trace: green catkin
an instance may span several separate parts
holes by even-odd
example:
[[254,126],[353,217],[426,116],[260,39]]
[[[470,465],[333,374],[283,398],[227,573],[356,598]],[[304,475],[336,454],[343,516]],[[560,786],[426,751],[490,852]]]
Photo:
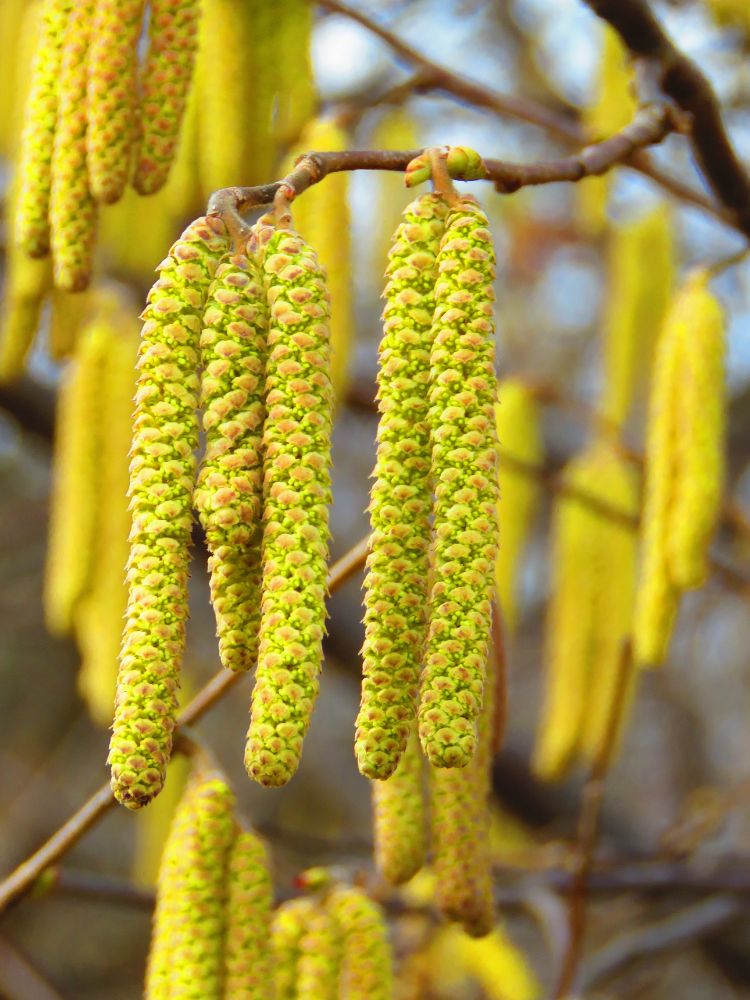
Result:
[[129,598],[121,650],[114,723],[109,756],[115,797],[130,808],[142,807],[161,790],[171,750],[188,607],[187,596],[195,455],[198,443],[198,367],[201,320],[210,283],[220,259],[228,250],[227,232],[219,219],[208,217],[195,220],[173,246],[148,297],[139,356],[130,479],[132,522],[128,570]]
[[341,929],[343,951],[340,996],[344,1000],[392,1000],[394,991],[392,957],[386,920],[382,909],[359,888],[335,888],[330,896],[328,904],[331,913]]
[[300,953],[300,941],[314,909],[313,901],[308,898],[297,898],[281,904],[274,913],[271,930],[271,949],[273,980],[275,991],[275,1000],[297,1000],[297,970]]
[[224,995],[224,946],[228,865],[236,830],[233,814],[234,796],[223,780],[216,778],[202,781],[188,790],[176,813],[164,853],[164,859],[159,874],[152,949],[147,976],[146,997],[150,1000],[168,997],[172,1000],[220,1000]]
[[273,904],[273,887],[269,867],[268,853],[262,841],[253,832],[239,832],[229,858],[228,893],[226,908],[225,968],[224,996],[233,1000],[263,1000],[267,996],[272,974],[270,943],[271,911]]
[[144,0],[98,0],[89,57],[89,74],[86,105],[88,118],[87,157],[91,192],[97,201],[108,204],[115,202],[122,196],[129,177],[135,126],[135,108],[137,89],[137,46],[142,24]]
[[255,664],[260,616],[260,554],[263,478],[262,441],[264,416],[265,362],[268,313],[259,262],[243,255],[233,255],[220,264],[209,293],[200,344],[202,369],[201,396],[206,449],[194,496],[210,551],[211,598],[216,616],[221,663],[230,670],[248,670]]
[[341,973],[342,947],[341,930],[327,902],[317,901],[307,919],[304,930],[299,942],[299,955],[297,969],[296,1000],[338,1000],[339,994],[338,986]]
[[58,109],[58,85],[62,61],[62,50],[66,24],[73,6],[72,0],[45,0],[41,15],[41,33],[35,57],[21,140],[17,184],[18,189],[17,208],[14,230],[14,240],[23,251],[33,257],[45,256],[49,249],[50,232],[48,220],[54,138]]
[[149,50],[140,80],[141,94],[141,110],[140,133],[137,140],[136,161],[133,184],[137,191],[144,195],[152,195],[165,184],[176,153],[182,121],[191,84],[198,41],[198,26],[201,10],[201,0],[152,0],[150,7],[149,34]]
[[50,206],[51,246],[54,265],[54,280],[56,288],[70,292],[83,291],[90,283],[96,234],[97,206],[89,189],[86,159],[86,115],[87,63],[95,10],[94,0],[81,0],[73,8],[67,22],[59,85],[59,102],[52,163]]
[[404,752],[394,773],[388,779],[372,781],[372,796],[376,866],[390,884],[399,885],[411,879],[424,864],[426,848],[426,824],[423,783],[424,777],[423,759],[415,725],[413,724]]
[[496,507],[497,503],[493,300],[494,254],[486,216],[473,198],[461,197],[449,212],[439,254],[430,378],[430,420],[432,431],[432,479],[435,488],[434,539],[429,628],[420,690],[419,729],[421,744],[430,762],[437,767],[464,767],[476,749],[476,719],[482,705],[482,680],[490,627],[490,602],[497,545],[496,532]]
[[489,797],[491,788],[492,744],[495,704],[495,673],[492,657],[486,661],[484,702],[479,720],[477,751],[465,768],[430,767],[432,824],[433,868],[435,879],[435,905],[447,919],[460,922],[467,933],[474,937],[482,937],[491,931],[494,921],[494,906],[491,870]]
[[264,428],[264,528],[262,554],[262,600],[258,664],[245,757],[248,774],[263,785],[276,786],[286,783],[296,770],[319,685],[324,630],[328,542],[328,504],[330,500],[330,443],[332,396],[329,372],[329,307],[323,272],[314,253],[296,233],[281,229],[272,235],[265,251],[263,270],[270,313],[266,378],[266,418]]
[[378,379],[379,421],[377,453],[370,505],[371,534],[365,585],[365,642],[363,648],[362,701],[356,724],[355,751],[361,773],[382,780],[393,773],[405,746],[416,709],[415,705],[425,636],[431,511],[430,462],[431,457],[428,390],[438,250],[449,206],[441,197],[426,193],[411,203],[394,235],[386,277],[384,324]]

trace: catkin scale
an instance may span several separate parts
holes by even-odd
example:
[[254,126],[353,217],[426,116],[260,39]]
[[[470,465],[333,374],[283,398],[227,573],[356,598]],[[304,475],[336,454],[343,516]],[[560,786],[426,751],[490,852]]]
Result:
[[94,0],[81,0],[72,9],[65,28],[63,55],[60,71],[57,121],[52,159],[49,215],[55,286],[64,291],[77,292],[87,288],[91,277],[96,230],[97,206],[89,188],[86,158],[86,96],[89,54],[95,7]]
[[270,237],[265,252],[263,271],[269,308],[268,352],[266,374],[266,417],[264,427],[264,524],[262,550],[262,599],[258,662],[245,757],[247,773],[262,784],[274,786],[286,783],[295,772],[318,689],[324,630],[328,543],[328,504],[330,500],[330,441],[332,396],[329,373],[328,330],[329,306],[323,273],[313,252],[295,232],[279,230]]
[[438,248],[444,229],[448,205],[436,195],[426,194],[412,202],[394,236],[387,273],[383,338],[379,347],[378,404],[380,413],[376,462],[369,510],[371,527],[365,593],[362,699],[356,725],[355,751],[361,773],[383,780],[393,773],[403,752],[414,716],[422,653],[426,636],[426,615],[431,511],[430,464],[431,459],[428,390]]
[[494,254],[486,217],[473,198],[463,197],[450,209],[439,251],[430,371],[431,474],[435,492],[433,559],[429,606],[429,626],[420,691],[419,728],[421,744],[430,762],[437,767],[463,767],[470,761],[476,747],[476,719],[482,704],[482,679],[490,626],[490,596],[496,552],[496,506],[497,502],[493,299]]
[[389,945],[387,924],[382,909],[359,888],[335,887],[329,896],[328,907],[341,931],[342,947],[342,965],[340,991],[337,995],[349,1000],[393,1000],[393,975],[391,950]]
[[143,195],[152,195],[165,184],[175,157],[181,125],[191,84],[198,41],[198,26],[201,10],[201,0],[152,0],[150,7],[149,34],[149,49],[140,78],[141,99],[139,129],[137,140],[133,186]]
[[268,994],[268,985],[272,976],[270,945],[271,912],[273,904],[273,888],[269,868],[268,853],[263,843],[254,833],[242,831],[238,834],[230,853],[228,867],[228,887],[226,909],[224,996],[237,1000],[263,1000]]
[[122,196],[129,177],[135,125],[135,106],[137,91],[137,45],[141,29],[144,0],[97,0],[93,34],[90,47],[86,110],[88,122],[87,139],[87,157],[90,189],[97,201],[110,205]]
[[196,219],[173,246],[147,299],[140,352],[129,488],[132,516],[128,570],[129,597],[120,658],[115,716],[109,754],[115,798],[132,809],[141,807],[160,791],[171,749],[187,614],[187,590],[193,487],[198,431],[197,415],[199,338],[204,305],[213,274],[228,245],[225,228],[217,218]]
[[228,669],[245,670],[253,666],[257,656],[257,637],[260,615],[260,545],[262,502],[262,441],[264,414],[265,362],[268,315],[259,263],[253,258],[234,254],[220,264],[209,293],[200,342],[202,367],[201,392],[206,449],[194,497],[205,532],[210,552],[211,599],[216,616],[221,662]]
[[371,783],[375,846],[374,850],[376,867],[391,884],[398,885],[410,880],[424,864],[426,849],[426,822],[423,785],[424,777],[423,759],[415,725],[413,724],[405,749],[393,774],[385,780],[376,780]]

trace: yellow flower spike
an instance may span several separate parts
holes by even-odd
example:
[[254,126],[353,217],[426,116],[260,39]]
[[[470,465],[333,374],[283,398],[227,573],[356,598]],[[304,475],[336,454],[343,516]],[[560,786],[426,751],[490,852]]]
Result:
[[86,107],[88,119],[87,146],[90,189],[96,200],[108,204],[115,202],[122,196],[130,174],[132,148],[135,135],[135,116],[137,93],[137,46],[141,31],[144,0],[97,0],[95,21],[89,56],[89,74]]
[[131,452],[130,489],[132,520],[127,578],[129,595],[120,659],[115,715],[109,755],[114,796],[129,808],[141,808],[161,790],[171,750],[188,607],[189,550],[192,527],[192,498],[198,440],[198,368],[201,321],[211,280],[229,245],[226,231],[219,219],[208,217],[195,220],[172,247],[149,294],[144,313]]
[[348,1000],[392,1000],[394,987],[393,978],[393,958],[388,938],[388,929],[383,909],[360,889],[339,887],[333,890],[328,901],[328,907],[341,930],[343,955],[340,994]]
[[542,994],[541,986],[535,976],[529,963],[500,926],[496,926],[491,934],[480,940],[458,933],[456,941],[456,950],[465,969],[481,986],[489,1000],[537,1000]]
[[195,57],[198,45],[198,26],[201,10],[201,0],[152,0],[150,6],[148,55],[140,77],[141,97],[139,131],[136,146],[136,162],[133,181],[134,188],[143,195],[152,195],[166,183],[176,153],[182,121],[193,76]]
[[499,445],[498,472],[499,492],[498,517],[502,524],[502,538],[498,547],[495,570],[498,595],[505,625],[511,632],[518,622],[518,589],[523,556],[539,505],[541,494],[539,480],[533,475],[533,469],[543,467],[545,455],[540,423],[541,417],[539,405],[532,389],[521,379],[509,378],[500,382],[498,388],[498,402],[495,410]]
[[275,1000],[298,1000],[297,988],[298,968],[301,939],[315,910],[315,904],[311,898],[297,898],[281,904],[274,913],[271,930],[271,947],[273,982],[275,990]]
[[491,931],[494,921],[494,902],[491,870],[489,797],[491,788],[492,745],[495,707],[494,686],[494,663],[491,657],[486,660],[484,681],[485,695],[479,722],[477,751],[464,768],[430,767],[431,823],[435,885],[435,904],[445,918],[461,923],[465,931],[473,937],[482,937]]
[[0,317],[0,384],[12,381],[22,375],[37,332],[45,299],[52,286],[52,272],[50,259],[35,260],[28,257],[25,252],[11,245],[8,252],[2,297],[3,307]]
[[247,670],[256,664],[260,615],[260,558],[263,479],[262,439],[263,435],[266,345],[268,312],[259,261],[237,253],[226,258],[218,268],[209,293],[201,337],[201,400],[206,447],[195,493],[195,501],[205,532],[210,553],[209,566],[212,603],[216,617],[221,663],[230,670]]
[[308,914],[303,932],[299,940],[299,955],[297,967],[296,1000],[338,1000],[342,957],[342,931],[327,902],[317,901]]
[[490,628],[490,601],[497,544],[497,497],[493,302],[494,250],[486,216],[472,197],[459,198],[451,208],[439,251],[430,371],[431,473],[435,488],[433,571],[429,602],[429,625],[420,690],[419,733],[422,747],[432,764],[439,767],[465,767],[476,747],[476,720],[481,708],[483,675]]
[[97,216],[97,206],[89,188],[86,158],[86,99],[89,51],[94,19],[95,0],[79,0],[70,13],[65,29],[63,54],[59,80],[59,102],[52,160],[52,171],[49,213],[55,287],[64,291],[80,292],[88,286],[92,273]]
[[[331,299],[331,379],[336,401],[340,404],[344,400],[350,379],[349,364],[354,338],[354,320],[351,291],[352,287],[350,217],[348,196],[349,174],[342,171],[330,175],[304,193],[294,204],[295,227],[307,242],[314,247],[326,272]],[[306,151],[339,151],[349,148],[349,137],[346,131],[333,120],[320,118],[310,123],[300,138],[297,151],[290,159]]]
[[[278,25],[276,42],[279,61],[276,68],[278,93],[275,121],[275,141],[281,146],[298,141],[301,130],[313,115],[316,101],[311,55],[311,39],[313,24],[313,7],[305,0],[286,0],[282,7],[277,9]],[[323,147],[310,146],[310,150]]]
[[426,849],[426,824],[424,794],[424,772],[423,759],[414,723],[404,752],[394,773],[386,780],[375,780],[371,783],[374,829],[376,867],[391,884],[398,885],[410,880],[424,864]]
[[33,257],[43,256],[48,252],[50,235],[48,219],[54,137],[58,111],[58,88],[62,59],[62,50],[66,23],[74,5],[72,0],[45,0],[41,12],[41,31],[34,60],[21,139],[17,180],[17,203],[13,239],[24,252]]
[[681,292],[680,316],[674,320],[679,325],[680,359],[676,399],[675,480],[667,547],[667,559],[670,578],[678,589],[689,589],[701,586],[708,575],[708,550],[718,519],[724,482],[725,450],[726,395],[724,382],[725,328],[723,309],[707,287],[708,274],[698,271],[687,282]]
[[253,832],[238,833],[230,855],[228,877],[229,882],[226,909],[225,974],[223,996],[237,1000],[266,1000],[273,972],[270,948],[271,912],[273,904],[273,888],[269,867],[268,853],[264,844]]
[[40,0],[5,0],[0,5],[0,37],[4,42],[5,56],[0,64],[0,155],[9,158],[14,154],[18,144],[18,136],[21,125],[21,114],[27,95],[31,68],[39,32]]

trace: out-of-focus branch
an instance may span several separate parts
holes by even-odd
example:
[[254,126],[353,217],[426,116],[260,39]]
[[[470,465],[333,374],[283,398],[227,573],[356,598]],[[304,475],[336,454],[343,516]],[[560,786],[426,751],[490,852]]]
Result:
[[646,0],[584,0],[587,6],[616,30],[633,56],[646,60],[656,69],[661,90],[692,118],[690,138],[697,162],[708,183],[719,201],[732,215],[738,228],[750,237],[750,176],[734,148],[723,122],[720,105],[709,81],[695,63],[678,50],[655,16]]
[[[0,885],[0,913],[30,890],[42,874],[68,852],[116,803],[108,783],[98,789],[70,819],[63,824],[39,849],[13,871]],[[242,675],[223,670],[218,673],[200,690],[183,711],[178,721],[178,727],[188,726],[199,720],[232,687],[238,682]],[[365,563],[369,539],[365,537],[337,561],[330,569],[328,579],[329,588],[332,593],[341,587]]]
[[0,995],[7,1000],[62,1000],[60,995],[16,948],[5,938],[0,935]]

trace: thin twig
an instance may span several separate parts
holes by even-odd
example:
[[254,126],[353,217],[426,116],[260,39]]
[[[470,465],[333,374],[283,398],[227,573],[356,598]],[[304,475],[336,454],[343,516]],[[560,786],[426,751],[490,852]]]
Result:
[[[0,885],[0,913],[30,890],[42,873],[67,853],[115,804],[109,783],[101,787],[33,854],[16,868]],[[178,727],[190,725],[197,721],[232,687],[238,682],[242,674],[223,670],[218,673],[202,688],[185,708],[178,721]],[[369,539],[365,537],[340,558],[329,570],[328,582],[331,593],[337,590],[365,563]]]

